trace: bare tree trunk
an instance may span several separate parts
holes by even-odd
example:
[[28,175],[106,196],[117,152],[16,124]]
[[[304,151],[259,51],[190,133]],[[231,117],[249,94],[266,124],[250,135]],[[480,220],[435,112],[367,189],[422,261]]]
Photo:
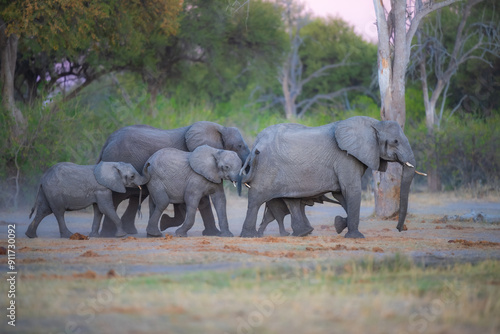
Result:
[[292,96],[290,89],[290,67],[287,62],[283,70],[282,85],[282,89],[284,97],[285,116],[287,120],[292,120],[296,118],[296,107],[295,100]]
[[[379,0],[373,0],[377,23],[378,39],[378,78],[381,97],[381,119],[397,121],[403,130],[406,118],[405,103],[405,82],[407,66],[409,62],[411,51],[411,42],[423,17],[433,11],[448,5],[459,0],[447,0],[424,3],[418,0],[413,3],[409,2],[411,9],[407,9],[407,0],[391,0],[390,12],[385,9],[383,1]],[[399,194],[402,169],[394,163],[389,163],[386,173],[373,172],[374,176],[375,213],[379,217],[393,217],[399,212],[399,203],[395,194]]]
[[25,131],[27,124],[27,122],[20,109],[16,106],[14,96],[14,79],[16,63],[17,53],[18,37],[14,34],[6,35],[4,22],[0,18],[0,46],[1,68],[1,80],[3,84],[2,89],[2,103],[4,108],[9,111],[11,117],[14,122],[12,130],[13,132],[13,137],[17,139],[20,138]]

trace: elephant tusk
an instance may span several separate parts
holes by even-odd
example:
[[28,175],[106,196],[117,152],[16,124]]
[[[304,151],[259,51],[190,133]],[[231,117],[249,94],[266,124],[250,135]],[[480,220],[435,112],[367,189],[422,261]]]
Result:
[[411,163],[407,162],[405,163],[408,167],[415,168]]
[[250,189],[251,187],[248,183],[244,183],[246,187]]
[[425,173],[420,172],[415,170],[415,173],[419,175],[426,176],[428,175]]
[[236,187],[237,187],[236,181],[233,181],[233,186]]

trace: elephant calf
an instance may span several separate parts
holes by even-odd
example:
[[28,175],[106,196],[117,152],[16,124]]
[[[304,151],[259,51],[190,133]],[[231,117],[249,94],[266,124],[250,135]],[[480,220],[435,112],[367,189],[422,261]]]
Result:
[[36,231],[42,219],[53,213],[57,220],[61,237],[69,238],[72,234],[66,225],[64,217],[65,211],[84,209],[92,204],[94,208],[94,219],[90,236],[97,237],[102,215],[106,215],[113,221],[117,228],[116,237],[123,237],[127,233],[123,230],[121,221],[117,214],[113,205],[112,191],[125,193],[127,187],[138,187],[146,183],[147,179],[139,174],[131,164],[120,162],[101,162],[96,165],[79,165],[68,162],[63,162],[50,167],[42,177],[34,205],[30,214],[30,219],[36,208],[36,215],[25,233],[28,237],[33,238],[37,237]]
[[186,204],[186,214],[182,226],[175,231],[176,236],[186,237],[187,233],[194,223],[196,211],[203,196],[210,195],[217,214],[221,231],[221,236],[234,236],[229,230],[226,212],[226,201],[222,181],[224,179],[235,182],[237,178],[243,162],[234,151],[221,150],[205,145],[201,145],[192,152],[187,152],[172,148],[165,148],[158,151],[149,158],[144,167],[143,174],[150,179],[147,185],[150,197],[150,217],[148,222],[147,231],[148,236],[157,237],[162,235],[158,227],[158,222],[162,213],[170,203],[175,204]]

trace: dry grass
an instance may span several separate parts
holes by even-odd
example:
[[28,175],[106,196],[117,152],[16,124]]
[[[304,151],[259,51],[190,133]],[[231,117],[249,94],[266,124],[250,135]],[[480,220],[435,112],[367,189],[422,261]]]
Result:
[[401,257],[396,256],[390,260],[376,261],[372,258],[339,265],[328,264],[314,265],[305,263],[290,267],[264,267],[227,271],[202,271],[188,274],[123,277],[109,279],[102,277],[75,277],[71,279],[31,277],[19,281],[19,290],[23,292],[20,302],[23,306],[21,328],[38,323],[47,324],[46,330],[75,326],[82,331],[101,332],[111,321],[116,332],[133,333],[153,332],[258,333],[274,333],[297,332],[317,333],[332,332],[365,333],[413,332],[440,333],[498,332],[500,328],[500,279],[500,261],[486,261],[476,264],[458,264],[447,267],[422,268]]

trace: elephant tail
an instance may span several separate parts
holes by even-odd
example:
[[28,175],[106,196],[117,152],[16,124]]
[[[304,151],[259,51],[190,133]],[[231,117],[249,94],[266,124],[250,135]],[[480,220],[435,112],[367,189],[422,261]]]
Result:
[[42,187],[41,183],[38,188],[37,195],[36,193],[35,201],[30,213],[29,218],[30,220],[32,216],[35,211],[36,207],[37,209],[38,198],[40,191]]
[[255,164],[257,159],[255,158],[259,155],[260,151],[258,149],[254,149],[248,156],[243,165],[238,176],[237,185],[237,187],[238,195],[241,196],[242,184],[244,184],[249,188],[251,188],[250,183],[253,178],[253,173]]

